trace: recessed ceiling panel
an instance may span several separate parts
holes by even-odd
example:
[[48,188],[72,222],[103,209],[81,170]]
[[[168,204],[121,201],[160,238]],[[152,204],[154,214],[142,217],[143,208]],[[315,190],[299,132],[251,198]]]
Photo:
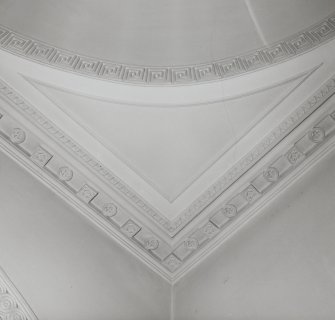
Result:
[[58,107],[99,141],[109,150],[126,164],[171,203],[179,196],[221,157],[236,143],[244,136],[273,108],[294,89],[301,80],[297,79],[282,84],[240,97],[199,105],[161,107],[157,106],[144,106],[132,105],[92,98],[38,83],[35,83],[36,87],[52,100]]

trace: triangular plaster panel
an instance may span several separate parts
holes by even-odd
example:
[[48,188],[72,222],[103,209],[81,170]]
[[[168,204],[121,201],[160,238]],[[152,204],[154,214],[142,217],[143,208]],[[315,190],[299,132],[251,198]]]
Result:
[[35,82],[34,85],[73,120],[87,131],[161,194],[165,199],[172,202],[188,188],[191,184],[229,149],[233,145],[261,121],[263,117],[275,107],[300,84],[302,78],[298,78],[239,97],[233,97],[197,105],[177,106],[141,106],[89,97]]

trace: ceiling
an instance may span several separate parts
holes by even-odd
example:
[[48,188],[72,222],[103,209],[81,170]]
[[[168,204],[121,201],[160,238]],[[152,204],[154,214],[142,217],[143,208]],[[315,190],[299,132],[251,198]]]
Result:
[[[306,73],[272,87],[267,87],[247,95],[227,98],[216,101],[191,105],[163,107],[146,105],[139,106],[132,103],[126,104],[121,101],[115,101],[100,100],[32,81],[35,87],[52,101],[66,114],[80,126],[87,131],[118,158],[125,163],[154,189],[161,196],[171,203],[175,202],[201,176],[209,173],[210,169],[239,141],[243,138],[282,100],[304,80]],[[173,218],[173,212],[166,212],[165,216]]]
[[335,87],[334,43],[335,27],[335,1],[178,1],[79,1],[2,1],[0,7],[0,113],[1,147],[97,226],[168,281],[176,282],[261,209],[268,201],[296,179],[303,168],[307,169],[332,137],[335,121],[333,102]]
[[[188,1],[149,0],[134,1],[112,0],[87,1],[65,0],[55,1],[25,0],[1,0],[0,23],[4,28],[1,35],[2,40],[6,31],[16,31],[18,37],[14,46],[12,41],[2,43],[3,48],[39,62],[106,80],[119,81],[153,85],[191,83],[217,80],[247,72],[289,59],[298,54],[311,49],[328,39],[328,29],[320,33],[318,23],[335,11],[335,4],[333,0],[282,0],[234,0]],[[302,34],[304,30],[310,28],[309,34]],[[34,45],[28,42],[34,39]]]
[[100,0],[96,1],[54,0],[45,1],[41,0],[2,0],[0,18],[1,24],[25,35],[71,51],[120,63],[150,66],[171,66],[200,64],[239,55],[286,38],[318,22],[335,10],[335,3],[331,0],[308,1],[304,0],[253,0],[249,1],[239,0],[230,1],[214,0],[207,1],[201,0],[172,1],[168,0],[143,0],[137,1],[125,0]]

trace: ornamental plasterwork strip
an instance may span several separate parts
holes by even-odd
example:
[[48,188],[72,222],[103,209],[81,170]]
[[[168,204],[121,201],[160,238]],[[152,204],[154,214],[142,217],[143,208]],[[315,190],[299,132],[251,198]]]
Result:
[[308,99],[300,106],[286,119],[268,135],[250,152],[245,156],[197,199],[175,220],[170,224],[169,231],[172,233],[183,227],[219,196],[242,175],[248,170],[270,150],[284,138],[296,127],[335,93],[335,76],[330,79],[320,88],[316,91],[312,97]]
[[161,226],[167,230],[170,222],[165,218],[161,214],[142,198],[119,178],[91,155],[82,147],[67,135],[43,115],[4,81],[0,79],[0,96],[1,96],[33,123],[37,125],[56,141],[77,157],[82,162],[96,174],[111,186],[113,190],[120,194],[133,204],[140,210],[149,216]]
[[335,75],[325,83],[316,91],[312,97],[308,99],[301,105],[267,136],[250,152],[246,155],[197,199],[173,221],[167,220],[161,213],[142,198],[113,173],[64,133],[26,101],[5,82],[0,79],[0,95],[32,122],[36,124],[45,131],[56,141],[64,146],[80,160],[87,167],[108,183],[115,191],[133,204],[141,211],[150,217],[168,233],[172,237],[173,237],[204,210],[207,206],[223,193],[232,184],[286,136],[297,126],[335,93]]
[[[151,231],[114,200],[97,187],[77,170],[67,162],[17,121],[1,110],[0,117],[0,136],[7,146],[15,150],[20,156],[33,164],[37,170],[42,170],[49,178],[48,183],[52,179],[62,188],[66,190],[92,213],[101,219],[103,223],[116,231],[151,258],[163,270],[160,274],[173,282],[174,276],[183,265],[197,253],[205,249],[218,235],[245,215],[251,208],[297,168],[335,134],[335,110],[334,106],[332,111],[319,120],[302,136],[294,142],[281,154],[268,163],[261,172],[256,174],[236,193],[210,213],[206,221],[184,236],[181,242],[172,247]],[[314,101],[321,101],[321,96],[313,96]],[[68,200],[68,196],[63,198]]]
[[9,278],[0,267],[0,319],[7,320],[13,319],[14,320],[38,320],[36,316],[30,307],[22,296],[15,287]]
[[69,198],[68,194],[77,201],[96,217],[95,221],[99,218],[99,223],[104,225],[107,231],[113,230],[112,237],[116,232],[123,238],[125,243],[130,243],[145,255],[150,257],[153,266],[164,266],[163,262],[172,250],[169,245],[157,235],[139,221],[117,202],[104,192],[78,170],[75,165],[69,163],[65,160],[40,138],[34,134],[17,120],[0,109],[0,143],[4,142],[7,148],[14,149],[18,156],[31,163],[37,170],[41,170],[47,177],[48,184],[56,183],[63,191],[61,195],[65,200]]
[[307,29],[266,47],[260,48],[242,55],[198,65],[154,67],[146,66],[127,65],[87,56],[59,48],[15,32],[3,26],[0,26],[0,49],[42,64],[80,74],[105,80],[132,83],[137,83],[143,85],[173,85],[198,83],[219,80],[235,76],[258,69],[267,67],[294,57],[317,47],[335,37],[335,12],[333,14]]
[[[270,161],[234,194],[230,196],[227,200],[218,205],[209,215],[207,220],[187,234],[165,261],[171,271],[175,272],[188,260],[197,253],[202,250],[206,250],[207,245],[212,242],[218,235],[223,233],[245,216],[261,199],[266,197],[270,192],[276,190],[275,188],[301,166],[309,158],[329,140],[334,139],[335,131],[335,106],[333,105],[332,110],[317,121],[302,135],[285,149],[279,156],[275,157]],[[188,267],[185,272],[190,268],[189,264]]]

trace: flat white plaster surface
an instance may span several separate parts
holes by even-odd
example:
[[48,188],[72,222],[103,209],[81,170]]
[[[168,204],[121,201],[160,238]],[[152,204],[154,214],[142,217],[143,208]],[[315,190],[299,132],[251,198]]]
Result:
[[[214,103],[203,103],[196,105],[161,107],[161,105],[138,105],[92,98],[59,88],[55,88],[41,83],[31,82],[44,94],[62,111],[100,142],[117,157],[127,164],[131,170],[142,178],[167,200],[173,202],[205,172],[254,127],[259,124],[264,116],[271,111],[301,83],[303,79],[299,78],[294,80],[290,79],[273,87],[266,87],[259,91],[230,99],[223,99]],[[116,170],[111,163],[107,163],[111,169]]]
[[174,289],[175,320],[217,320],[221,319],[266,320],[288,319],[295,320],[315,319],[330,320],[335,318],[335,253],[334,249],[335,231],[335,215],[334,211],[335,201],[335,153],[333,152],[277,198],[257,217],[222,246],[205,261],[179,282]]
[[[171,304],[171,287],[137,259],[133,257],[13,162],[0,153],[0,263],[41,320],[94,319],[98,320],[169,319],[171,308],[174,312],[174,320],[222,319],[299,320],[315,319],[330,320],[335,317],[334,243],[335,215],[334,153],[276,199],[255,219],[172,288],[173,303]],[[13,41],[10,51],[0,51],[1,76],[44,114],[81,143],[105,165],[115,171],[155,208],[162,210],[164,218],[173,219],[250,149],[334,72],[334,41],[284,63],[224,81],[205,84],[199,86],[145,87],[111,83],[60,71],[14,55],[20,52],[20,42]],[[0,23],[18,32],[72,52],[124,63],[152,66],[164,65],[199,64],[244,53],[281,39],[307,27],[335,11],[335,0],[248,0],[213,1],[121,0],[78,1],[72,0],[0,0]],[[312,70],[317,70],[299,87],[299,76]],[[214,162],[235,142],[229,157]],[[245,139],[237,140],[258,122]],[[30,124],[35,133],[41,131]],[[135,211],[140,219],[143,213]]]
[[78,1],[74,0],[1,0],[0,23],[39,39],[67,49],[114,61],[133,64],[166,65],[175,65],[206,62],[212,60],[237,54],[263,45],[243,0],[226,1],[218,0],[205,1],[193,0],[182,1],[174,0],[139,0],[135,1],[121,0]]
[[10,159],[0,153],[0,264],[28,302],[39,319],[48,320],[108,320],[112,319],[121,320],[165,320],[169,319],[170,305],[170,286],[156,274],[98,230],[44,186]]
[[0,0],[0,23],[17,31],[51,44],[87,55],[129,64],[159,66],[204,63],[240,54],[263,46],[265,42],[271,43],[301,30],[323,18],[335,10],[335,2],[331,0],[245,0],[186,0],[182,1],[174,0],[102,0],[96,1],[80,0]]
[[292,35],[293,30],[297,31],[302,30],[316,23],[333,12],[335,9],[335,1],[331,0],[279,0],[251,0],[250,3],[257,22],[262,33],[267,43],[278,41],[288,36]]

